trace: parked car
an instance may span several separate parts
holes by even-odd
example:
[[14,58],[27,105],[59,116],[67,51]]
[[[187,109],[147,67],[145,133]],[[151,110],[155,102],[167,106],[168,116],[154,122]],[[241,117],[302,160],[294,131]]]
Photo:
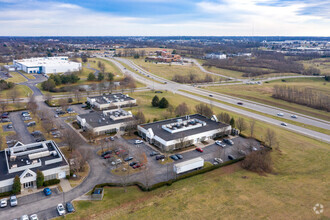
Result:
[[57,118],[60,116],[57,114],[55,114],[54,117]]
[[161,91],[155,91],[155,93],[164,93]]
[[223,143],[224,142],[230,145],[233,145],[234,143],[232,140],[228,139],[224,138],[226,139],[223,139]]
[[38,136],[42,135],[41,131],[37,131],[39,130],[32,132],[31,135],[35,137]]
[[28,116],[27,117],[23,117],[23,121],[33,120],[32,119],[32,118]]
[[103,157],[108,154],[112,154],[112,153],[111,149],[110,151],[106,151],[101,154],[101,157]]
[[115,139],[112,135],[110,138],[111,141],[114,141]]
[[10,198],[10,206],[13,207],[18,205],[17,197],[14,195],[13,194]]
[[297,116],[295,115],[291,115],[291,118],[293,118],[297,119]]
[[156,157],[156,161],[157,160],[165,159],[165,156],[163,155],[157,155]]
[[38,220],[38,218],[37,214],[32,214],[34,215],[30,215],[30,220]]
[[223,160],[220,158],[214,158],[214,161],[218,163],[223,163]]
[[139,168],[143,165],[140,163],[138,163],[132,166],[133,169]]
[[282,113],[277,113],[277,116],[284,116],[284,114]]
[[135,140],[134,144],[140,144],[144,142],[141,140]]
[[103,156],[104,159],[108,159],[111,158],[111,154],[107,154]]
[[282,122],[281,125],[283,126],[287,126],[287,123]]
[[121,164],[122,162],[122,160],[121,159],[117,159],[117,160],[112,162],[111,164],[114,165]]
[[7,129],[9,129],[13,128],[12,124],[8,124],[7,127]]
[[228,155],[228,159],[233,160],[237,159],[232,155]]
[[29,220],[29,219],[28,215],[24,215],[20,217],[20,220]]
[[134,161],[129,164],[131,167],[138,163],[139,162]]
[[154,151],[153,150],[150,154],[150,156],[160,155],[159,154],[161,153]]
[[171,155],[170,158],[176,161],[177,160],[179,160],[179,158],[175,155]]
[[0,121],[5,122],[10,122],[10,119],[8,118],[2,118],[2,120]]
[[0,207],[3,208],[7,206],[7,198],[4,198],[0,200]]
[[38,138],[34,141],[39,142],[46,141],[46,139],[44,138]]
[[36,122],[34,121],[29,122],[27,123],[27,127],[31,127],[36,125]]
[[75,212],[75,210],[73,204],[71,202],[67,202],[66,205],[67,212],[70,213]]
[[197,151],[202,153],[203,151],[204,150],[200,148],[196,148],[196,152]]
[[63,204],[62,205],[61,203],[57,205],[57,211],[60,216],[65,215],[65,210]]
[[122,154],[126,152],[125,150],[116,150],[115,153],[117,155]]
[[238,105],[243,105],[243,103],[241,102],[237,102]]
[[26,111],[21,112],[21,115],[28,115],[26,114],[30,115],[30,113]]
[[134,158],[130,156],[126,158],[123,160],[127,162],[129,161],[133,159]]
[[226,145],[221,141],[217,140],[216,142],[215,140],[215,144],[216,144],[222,147],[223,149]]
[[46,187],[43,191],[45,195],[46,196],[50,196],[52,193],[51,189],[47,187],[47,189]]
[[176,155],[178,158],[179,159],[183,159],[183,156],[180,154],[176,154]]
[[252,147],[252,151],[257,151],[258,149],[256,147]]

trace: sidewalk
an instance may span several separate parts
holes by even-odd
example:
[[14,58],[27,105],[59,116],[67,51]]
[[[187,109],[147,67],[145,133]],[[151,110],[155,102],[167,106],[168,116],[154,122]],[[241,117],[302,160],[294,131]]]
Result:
[[61,189],[62,187],[63,192],[67,192],[71,190],[72,188],[70,183],[68,179],[61,179],[60,183]]

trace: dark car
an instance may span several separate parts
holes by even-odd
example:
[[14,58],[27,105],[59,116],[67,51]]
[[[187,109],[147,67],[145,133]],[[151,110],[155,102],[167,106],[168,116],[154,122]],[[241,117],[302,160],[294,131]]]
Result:
[[224,142],[230,145],[233,145],[234,143],[232,140],[228,139],[223,139],[223,143]]
[[212,97],[214,96],[210,94],[209,96]]
[[7,127],[9,129],[13,128],[12,124],[8,124]]
[[156,160],[160,160],[165,158],[165,156],[163,155],[157,155],[156,158]]
[[132,161],[134,162],[132,162],[129,164],[131,167],[137,164],[139,162]]
[[150,156],[155,156],[161,154],[159,152],[153,151],[150,153]]
[[101,156],[103,157],[108,154],[112,154],[112,151],[106,151],[102,153]]
[[42,134],[41,131],[35,131],[30,134],[35,137],[42,135],[40,134]]
[[155,93],[164,93],[161,91],[155,91]]
[[107,154],[103,156],[104,159],[108,159],[112,157],[111,156],[110,154]]
[[46,197],[47,196],[48,196],[52,194],[52,193],[51,189],[47,187],[47,189],[46,187],[43,191]]
[[176,154],[176,157],[178,157],[178,159],[183,159],[183,156],[180,154]]
[[170,158],[176,161],[177,160],[179,160],[179,158],[175,155],[171,155]]
[[243,103],[241,102],[237,102],[238,105],[243,105]]
[[75,210],[73,204],[71,202],[67,202],[66,205],[67,212],[70,213],[75,212]]
[[237,159],[232,155],[228,155],[228,159],[233,160]]
[[46,139],[44,138],[38,138],[34,141],[39,142],[46,141]]
[[125,162],[132,160],[134,158],[130,156],[130,157],[125,158],[124,161],[127,161]]

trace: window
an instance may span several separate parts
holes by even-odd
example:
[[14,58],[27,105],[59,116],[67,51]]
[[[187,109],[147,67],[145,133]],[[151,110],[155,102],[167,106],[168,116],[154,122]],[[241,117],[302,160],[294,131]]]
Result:
[[56,179],[56,174],[50,174],[52,175],[45,176],[44,179],[45,181],[53,179]]
[[24,177],[25,178],[31,177],[34,176],[30,173],[27,173]]

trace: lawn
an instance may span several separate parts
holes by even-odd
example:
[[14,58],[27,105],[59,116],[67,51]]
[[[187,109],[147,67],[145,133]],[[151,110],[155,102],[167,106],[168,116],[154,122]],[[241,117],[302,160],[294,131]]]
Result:
[[329,120],[329,113],[325,111],[314,109],[306,106],[300,105],[277,99],[271,97],[272,95],[273,87],[276,85],[283,85],[294,86],[302,88],[309,88],[323,92],[329,94],[330,92],[330,84],[326,82],[321,78],[294,78],[290,79],[286,79],[284,83],[280,80],[272,81],[268,83],[264,83],[261,85],[233,85],[223,86],[205,87],[204,89],[225,94],[266,104],[296,112],[308,115],[326,120]]
[[16,83],[20,83],[25,82],[28,80],[25,78],[20,74],[16,72],[10,72],[10,74],[12,77],[7,79],[6,81]]
[[18,98],[24,98],[28,97],[33,94],[33,92],[28,86],[24,85],[17,85],[13,88],[8,90],[4,90],[0,92],[0,97],[7,98],[10,93],[13,89],[16,89],[18,93]]
[[300,61],[304,66],[305,68],[312,67],[319,69],[320,69],[322,75],[330,75],[330,59],[328,58],[318,58],[320,59],[316,59]]
[[[145,62],[144,58],[140,59],[129,59],[131,60],[142,68],[156,75],[164,78],[170,80],[172,80],[173,76],[176,75],[188,76],[188,75],[192,74],[196,75],[198,79],[204,79],[206,74],[206,73],[202,72],[195,64],[187,64],[183,65],[173,64],[158,64],[150,62]],[[212,75],[210,75],[215,81],[219,81],[220,77]]]

